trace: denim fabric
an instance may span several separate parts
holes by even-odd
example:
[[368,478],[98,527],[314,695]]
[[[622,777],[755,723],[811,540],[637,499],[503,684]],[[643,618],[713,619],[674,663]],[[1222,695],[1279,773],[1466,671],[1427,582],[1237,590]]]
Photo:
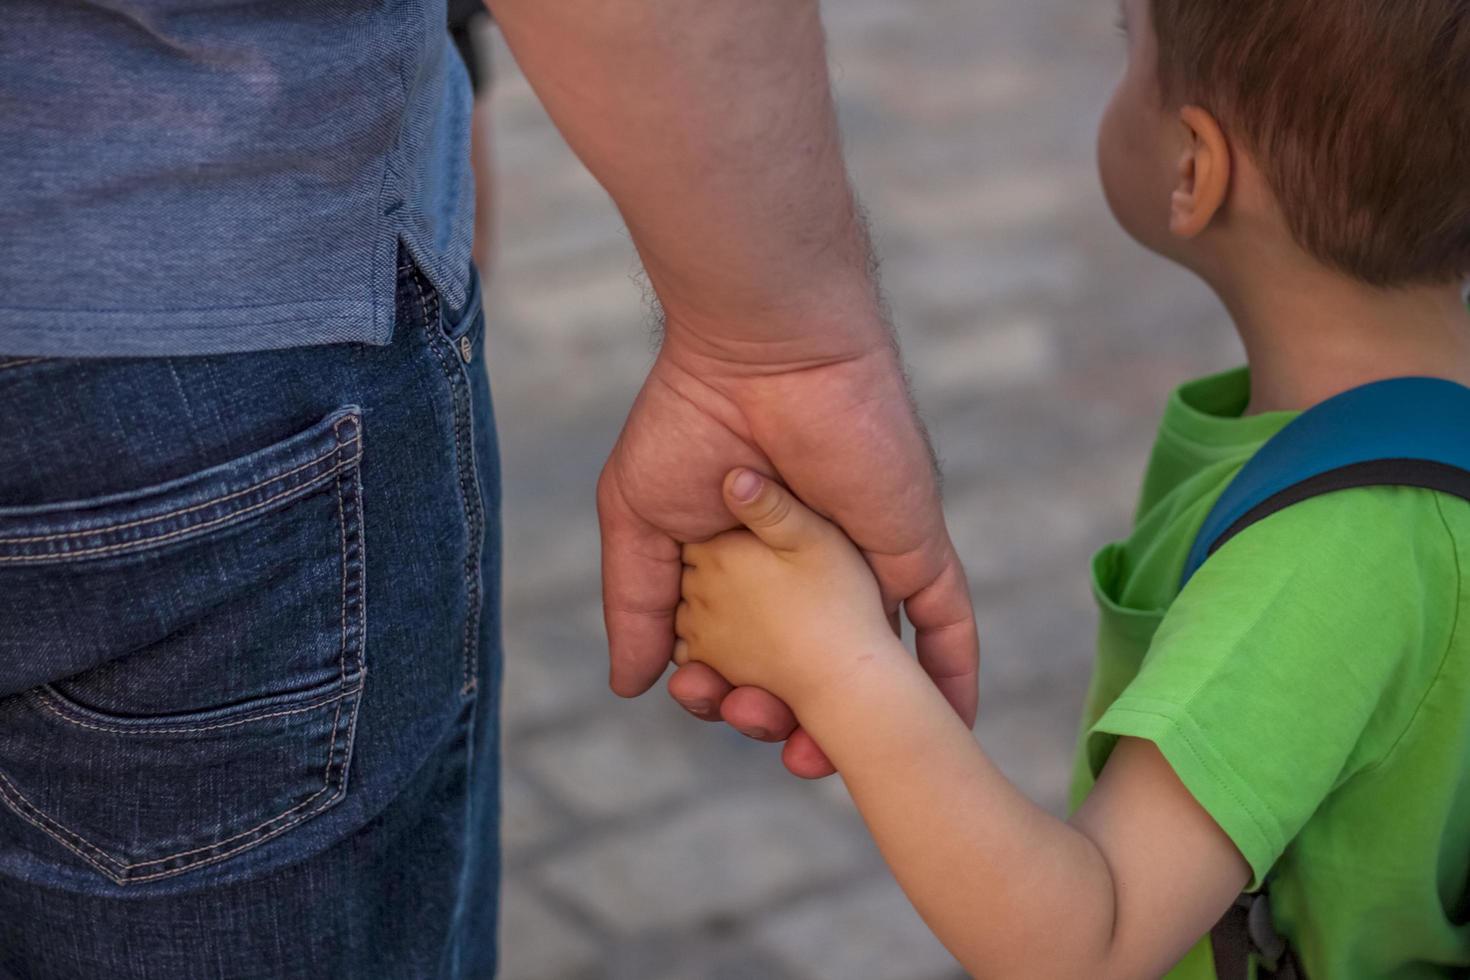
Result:
[[4,0],[0,19],[0,354],[59,357],[206,354],[345,342],[387,343],[393,327],[395,258],[401,240],[449,303],[463,305],[471,247],[473,196],[469,159],[470,88],[464,64],[447,43],[445,0]]
[[175,359],[0,359],[0,976],[28,980],[259,978],[486,978],[494,973],[498,864],[499,518],[498,468],[477,293],[450,311],[422,275],[406,263],[399,271],[393,342]]

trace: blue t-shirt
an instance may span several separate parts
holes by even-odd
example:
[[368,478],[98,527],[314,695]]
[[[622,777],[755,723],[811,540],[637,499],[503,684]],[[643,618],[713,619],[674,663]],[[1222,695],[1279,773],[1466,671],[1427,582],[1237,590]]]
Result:
[[462,303],[469,273],[473,196],[468,160],[469,90],[464,65],[447,45],[445,0],[7,0],[0,16],[0,355],[80,356],[200,354],[343,342],[387,343],[392,330],[396,258],[401,243],[453,307]]

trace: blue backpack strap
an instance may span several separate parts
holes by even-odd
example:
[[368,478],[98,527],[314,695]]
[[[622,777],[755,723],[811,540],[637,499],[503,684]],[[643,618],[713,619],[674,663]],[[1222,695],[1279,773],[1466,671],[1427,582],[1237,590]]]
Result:
[[[1435,378],[1402,378],[1373,383],[1327,400],[1290,422],[1251,459],[1225,491],[1205,521],[1191,551],[1182,576],[1181,588],[1221,545],[1255,523],[1298,502],[1343,489],[1371,486],[1409,486],[1444,492],[1470,501],[1470,388]],[[1294,953],[1274,930],[1269,913],[1269,880],[1259,896],[1245,895],[1211,932],[1219,980],[1248,980],[1252,958],[1258,963],[1254,976],[1298,980],[1304,976]]]
[[1439,491],[1470,500],[1470,388],[1442,379],[1416,377],[1381,381],[1354,389],[1319,404],[1288,424],[1245,465],[1206,519],[1187,560],[1180,585],[1186,584],[1217,548],[1249,526],[1296,503],[1339,490],[1370,486],[1409,486]]

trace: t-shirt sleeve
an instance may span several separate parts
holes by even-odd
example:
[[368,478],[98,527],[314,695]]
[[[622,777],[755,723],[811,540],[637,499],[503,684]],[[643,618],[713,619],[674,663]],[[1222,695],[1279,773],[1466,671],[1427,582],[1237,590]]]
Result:
[[1444,620],[1438,597],[1458,592],[1458,571],[1440,519],[1432,496],[1422,491],[1376,488],[1339,493],[1298,504],[1246,530],[1221,548],[1189,583],[1165,616],[1138,674],[1087,735],[1088,762],[1097,774],[1121,735],[1155,742],[1190,792],[1232,839],[1251,866],[1255,888],[1334,788],[1375,759],[1407,724],[1402,706],[1413,702],[1412,692],[1393,690],[1415,672],[1404,668],[1442,653],[1454,624]]

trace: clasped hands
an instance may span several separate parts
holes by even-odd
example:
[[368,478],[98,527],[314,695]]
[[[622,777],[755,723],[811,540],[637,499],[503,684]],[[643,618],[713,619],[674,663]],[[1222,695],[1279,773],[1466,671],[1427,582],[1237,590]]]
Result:
[[[756,617],[745,615],[749,608],[781,609],[769,582],[788,582],[793,591],[828,596],[843,613],[801,626],[788,615],[760,617],[761,630],[789,632],[782,649],[802,649],[803,629],[826,630],[825,647],[835,650],[877,621],[890,639],[901,607],[913,625],[920,664],[966,724],[973,722],[977,699],[978,643],[966,579],[944,523],[930,450],[912,408],[896,356],[886,341],[851,356],[775,369],[715,365],[670,337],[657,359],[598,482],[604,601],[613,691],[625,697],[639,696],[659,680],[675,657],[676,607],[685,599],[684,626],[701,631],[702,643],[687,637],[667,690],[696,718],[727,723],[755,739],[786,742],[781,758],[789,770],[805,779],[827,776],[834,766],[798,723],[790,700],[806,682],[765,672],[766,654],[755,653]],[[751,531],[723,536],[740,525],[735,469],[762,476],[760,493],[778,489],[804,519],[830,547],[778,552],[787,565],[760,565]],[[832,565],[826,572],[797,575],[790,556],[809,554],[811,568]],[[718,622],[739,625],[742,618],[750,636],[737,645]],[[869,609],[847,621],[849,602]],[[830,580],[832,590],[812,590],[810,582]]]
[[841,530],[809,509],[780,484],[743,467],[731,472],[723,483],[723,497],[741,528],[683,548],[682,599],[676,611],[674,661],[679,665],[703,663],[734,684],[764,689],[782,700],[800,719],[823,698],[841,698],[845,679],[879,661],[907,655],[885,610],[878,582],[860,552]]

